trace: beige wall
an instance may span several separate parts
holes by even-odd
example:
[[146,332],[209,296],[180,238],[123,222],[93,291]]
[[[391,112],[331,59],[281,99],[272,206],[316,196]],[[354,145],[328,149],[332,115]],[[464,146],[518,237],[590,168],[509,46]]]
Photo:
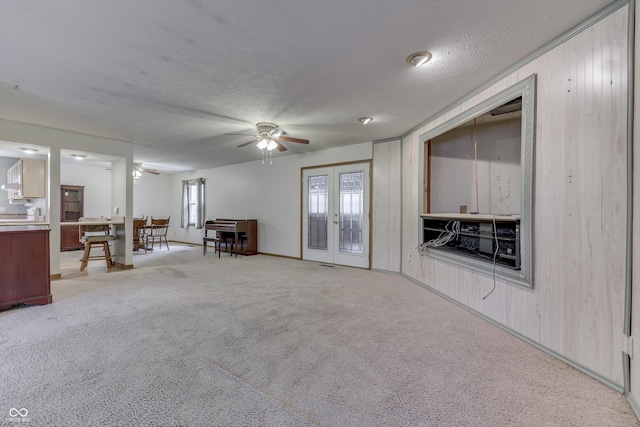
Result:
[[[403,273],[539,344],[593,373],[612,385],[622,387],[623,375],[621,352],[627,348],[623,332],[626,207],[627,10],[625,6],[447,113],[404,138],[402,142],[402,269]],[[486,300],[481,299],[493,288],[493,277],[426,257],[419,257],[417,250],[420,233],[418,194],[424,189],[419,179],[419,136],[534,73],[537,74],[537,108],[535,149],[533,241],[534,287],[529,289],[497,279],[495,291]]]

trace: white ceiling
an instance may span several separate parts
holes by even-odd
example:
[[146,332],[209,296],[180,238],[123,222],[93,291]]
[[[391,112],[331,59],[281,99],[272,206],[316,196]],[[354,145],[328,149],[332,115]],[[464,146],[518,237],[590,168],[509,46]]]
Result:
[[[0,4],[0,118],[133,142],[135,160],[166,173],[191,170],[260,159],[256,146],[236,147],[252,137],[224,135],[228,133],[253,133],[258,121],[276,122],[292,137],[310,139],[310,145],[284,143],[290,149],[273,157],[399,136],[609,4],[610,0],[409,0],[239,1],[171,0],[12,0]],[[426,66],[416,69],[405,64],[407,55],[424,49],[433,53],[433,60]],[[363,127],[357,120],[370,115],[375,121]]]

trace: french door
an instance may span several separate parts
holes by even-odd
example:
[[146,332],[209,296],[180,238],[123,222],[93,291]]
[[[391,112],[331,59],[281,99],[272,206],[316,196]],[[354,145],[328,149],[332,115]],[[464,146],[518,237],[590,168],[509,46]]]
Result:
[[370,164],[368,162],[321,168],[303,169],[302,248],[302,257],[306,260],[365,268],[369,268],[369,236],[370,218],[369,214]]

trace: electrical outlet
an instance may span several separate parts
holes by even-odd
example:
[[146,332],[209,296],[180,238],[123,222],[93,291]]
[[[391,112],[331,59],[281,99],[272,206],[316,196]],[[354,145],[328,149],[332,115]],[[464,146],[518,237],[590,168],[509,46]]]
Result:
[[410,254],[408,254],[408,260],[409,264],[412,264],[412,255]]
[[0,213],[6,213],[6,207],[0,207]]

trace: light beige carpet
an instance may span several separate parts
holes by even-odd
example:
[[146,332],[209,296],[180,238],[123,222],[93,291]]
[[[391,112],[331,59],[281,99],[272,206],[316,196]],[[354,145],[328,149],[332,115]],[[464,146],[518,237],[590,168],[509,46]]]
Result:
[[52,283],[54,304],[13,310],[0,314],[0,423],[15,425],[9,410],[26,408],[32,426],[406,426],[640,426],[622,395],[398,275],[264,256],[238,257],[202,255],[200,247],[172,244],[170,251],[134,255],[135,270],[107,273],[103,262],[93,261],[85,275],[73,274],[73,260],[62,274],[69,278]]

